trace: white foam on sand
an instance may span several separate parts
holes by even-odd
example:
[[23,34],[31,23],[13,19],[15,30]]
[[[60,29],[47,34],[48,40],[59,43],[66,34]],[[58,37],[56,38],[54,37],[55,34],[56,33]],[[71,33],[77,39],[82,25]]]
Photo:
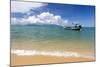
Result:
[[51,56],[64,57],[81,57],[90,58],[94,58],[92,56],[88,56],[82,55],[76,52],[67,51],[69,52],[65,51],[67,52],[61,51],[44,51],[30,50],[11,50],[11,53],[16,55],[19,56],[34,56],[38,55],[47,56]]

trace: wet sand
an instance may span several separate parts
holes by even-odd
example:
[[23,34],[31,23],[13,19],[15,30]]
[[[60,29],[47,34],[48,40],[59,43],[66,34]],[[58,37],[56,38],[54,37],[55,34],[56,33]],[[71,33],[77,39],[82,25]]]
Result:
[[54,63],[52,64],[57,63],[64,63],[75,62],[79,62],[88,61],[86,62],[91,61],[95,61],[95,59],[91,58],[77,57],[64,57],[50,56],[43,56],[39,55],[35,56],[19,56],[12,54],[11,57],[11,66],[15,66],[18,65],[16,66],[23,65],[30,65],[34,64],[32,65],[43,64],[50,64]]

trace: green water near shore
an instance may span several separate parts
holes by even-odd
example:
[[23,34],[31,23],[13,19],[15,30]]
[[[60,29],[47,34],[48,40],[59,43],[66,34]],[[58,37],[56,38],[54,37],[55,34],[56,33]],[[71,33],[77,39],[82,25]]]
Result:
[[86,50],[84,51],[88,50],[93,51],[95,47],[94,42],[95,44],[95,28],[93,27],[83,27],[81,31],[67,30],[66,31],[63,27],[54,25],[40,25],[24,26],[12,25],[11,28],[11,49],[17,49],[32,50],[42,50],[46,51],[48,50],[53,51],[57,50],[55,51],[65,51],[70,50],[68,51],[75,50]]

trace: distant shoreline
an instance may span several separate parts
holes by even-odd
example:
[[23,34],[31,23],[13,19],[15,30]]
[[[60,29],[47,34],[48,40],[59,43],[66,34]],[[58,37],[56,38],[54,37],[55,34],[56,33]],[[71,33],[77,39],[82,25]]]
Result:
[[[33,24],[21,25],[12,25],[11,23],[11,26],[53,26],[64,27],[60,25],[48,24]],[[94,28],[96,27],[91,27],[81,26],[84,28]]]

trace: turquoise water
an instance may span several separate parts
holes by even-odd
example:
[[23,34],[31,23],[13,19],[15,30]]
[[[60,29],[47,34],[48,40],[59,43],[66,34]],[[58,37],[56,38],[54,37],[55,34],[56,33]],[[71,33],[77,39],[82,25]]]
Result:
[[27,26],[29,25],[25,26],[11,25],[11,43],[12,49],[26,49],[27,46],[27,49],[35,49],[40,50],[38,49],[45,50],[57,50],[55,49],[59,50],[76,49],[80,49],[93,50],[94,48],[94,43],[95,37],[94,39],[95,35],[94,37],[95,33],[95,28],[93,27],[83,27],[81,31],[67,30],[66,31],[63,27],[54,25],[37,25]]

